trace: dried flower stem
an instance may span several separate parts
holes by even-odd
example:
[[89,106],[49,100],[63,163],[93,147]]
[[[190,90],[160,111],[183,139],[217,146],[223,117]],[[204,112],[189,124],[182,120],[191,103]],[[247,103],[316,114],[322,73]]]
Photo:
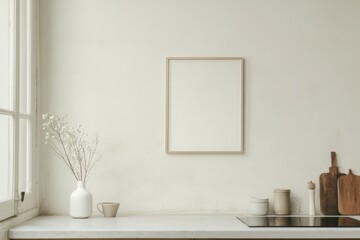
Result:
[[95,164],[100,158],[96,153],[99,141],[98,138],[98,134],[95,135],[94,141],[90,142],[87,140],[87,136],[82,129],[80,124],[76,126],[70,122],[66,120],[66,116],[62,117],[54,115],[44,114],[43,117],[44,122],[42,127],[45,131],[45,143],[52,149],[56,156],[60,158],[72,172],[75,178],[79,181],[85,181],[88,177],[90,172]]

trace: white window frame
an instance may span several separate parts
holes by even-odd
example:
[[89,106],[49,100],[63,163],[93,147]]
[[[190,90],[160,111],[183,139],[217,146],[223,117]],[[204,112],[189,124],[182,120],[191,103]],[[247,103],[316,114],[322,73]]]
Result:
[[[17,216],[28,211],[33,210],[38,208],[38,153],[37,108],[37,96],[36,92],[37,86],[37,78],[38,34],[38,0],[9,0],[10,32],[9,46],[12,57],[11,62],[9,60],[9,79],[13,85],[12,102],[13,105],[12,110],[0,108],[0,115],[13,116],[13,149],[12,153],[13,159],[12,173],[12,179],[11,183],[13,191],[13,199],[6,201],[0,203],[0,221],[10,217]],[[30,94],[31,102],[31,110],[29,114],[20,113],[20,59],[20,4],[26,1],[27,5],[26,12],[27,17],[26,22],[27,26],[26,41],[27,48],[26,73],[25,73],[31,84]],[[30,177],[26,183],[29,191],[25,195],[24,201],[20,202],[19,183],[19,125],[20,119],[25,119],[30,120],[31,124],[30,128],[31,134],[30,144],[31,146],[31,167],[26,170]]]

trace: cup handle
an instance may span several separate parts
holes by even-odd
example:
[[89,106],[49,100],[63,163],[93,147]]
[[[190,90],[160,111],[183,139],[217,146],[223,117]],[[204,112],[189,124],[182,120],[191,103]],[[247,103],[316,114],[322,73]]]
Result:
[[103,214],[104,214],[102,210],[100,210],[99,205],[101,205],[101,203],[98,203],[97,205],[97,209]]

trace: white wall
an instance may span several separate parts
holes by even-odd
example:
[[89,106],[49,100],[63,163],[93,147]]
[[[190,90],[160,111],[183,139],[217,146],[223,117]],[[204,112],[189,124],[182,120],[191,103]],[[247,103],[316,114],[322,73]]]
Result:
[[[328,170],[331,150],[337,151],[342,172],[350,168],[360,175],[360,69],[359,65],[360,47],[360,1],[322,0],[275,0],[267,1],[247,0],[233,1],[209,0],[130,0],[126,1],[104,0],[44,0],[40,2],[41,40],[41,101],[40,112],[67,114],[75,122],[82,123],[88,132],[100,131],[102,160],[94,170],[87,185],[93,194],[95,203],[101,201],[121,201],[120,213],[153,211],[170,212],[217,212],[246,211],[249,196],[272,196],[274,188],[291,188],[296,210],[307,211],[307,181],[312,180],[318,183],[319,174]],[[165,100],[165,60],[166,56],[236,56],[246,58],[245,155],[167,155],[164,150]],[[42,186],[42,211],[51,214],[68,214],[69,196],[75,187],[75,180],[60,160],[56,159],[46,146],[42,146],[41,156]]]

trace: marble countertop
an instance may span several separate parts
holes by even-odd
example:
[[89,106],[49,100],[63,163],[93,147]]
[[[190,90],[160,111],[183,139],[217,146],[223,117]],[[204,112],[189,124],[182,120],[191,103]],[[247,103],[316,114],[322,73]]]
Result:
[[360,228],[254,228],[250,228],[236,218],[236,215],[182,215],[131,215],[114,218],[93,217],[88,219],[74,219],[68,216],[43,216],[37,217],[10,229],[9,234],[9,239],[43,239],[60,238],[64,239],[87,238],[203,238],[244,239],[259,238],[263,239],[278,238],[299,238],[303,239],[310,238],[335,238],[339,239],[352,238],[356,238],[360,239]]

